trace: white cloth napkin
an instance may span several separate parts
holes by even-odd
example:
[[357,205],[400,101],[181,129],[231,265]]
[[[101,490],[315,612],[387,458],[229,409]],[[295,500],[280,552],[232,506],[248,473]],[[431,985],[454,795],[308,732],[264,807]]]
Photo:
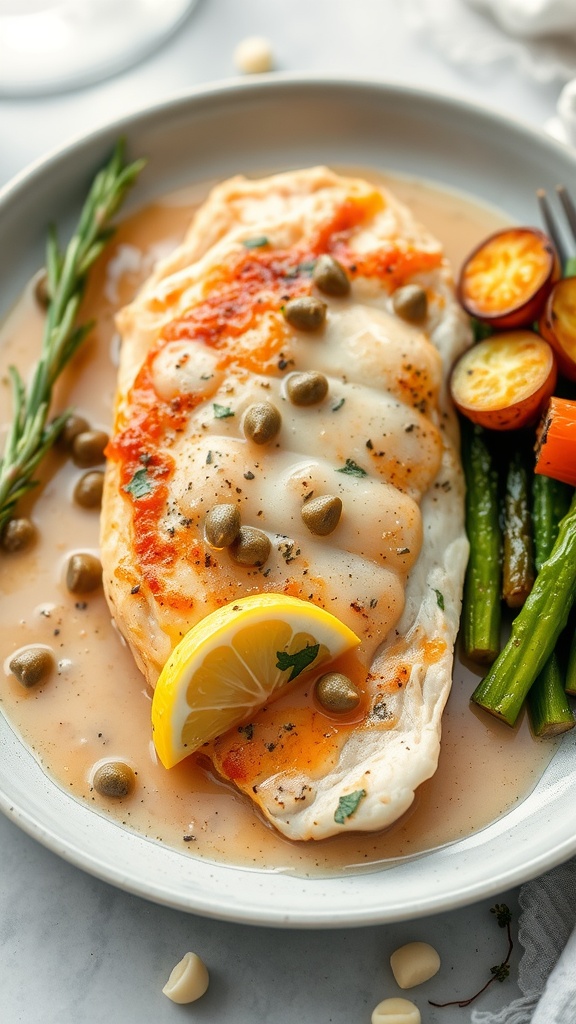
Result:
[[426,38],[450,60],[471,70],[481,70],[496,62],[514,60],[521,69],[540,81],[567,80],[576,76],[576,0],[408,0],[406,5],[409,21],[413,28],[425,34]]
[[520,893],[519,941],[524,950],[519,969],[518,985],[524,995],[497,1013],[474,1010],[471,1017],[472,1024],[576,1024],[576,859],[522,886]]

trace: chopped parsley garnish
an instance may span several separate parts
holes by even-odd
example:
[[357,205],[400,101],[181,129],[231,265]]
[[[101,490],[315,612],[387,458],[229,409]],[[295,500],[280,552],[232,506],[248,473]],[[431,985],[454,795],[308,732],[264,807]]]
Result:
[[213,403],[214,417],[220,419],[232,417],[235,415],[234,411],[229,407],[221,405],[217,403]]
[[343,406],[345,402],[345,398],[341,397],[339,401],[333,406],[332,405],[332,410],[333,412],[337,412]]
[[336,470],[337,472],[358,477],[363,477],[367,476],[367,472],[353,460],[349,458],[347,458],[344,466]]
[[269,239],[265,236],[259,236],[243,240],[243,244],[245,248],[250,249],[255,249],[264,247],[269,244]]
[[137,470],[128,484],[124,485],[123,490],[131,494],[133,498],[137,499],[145,496],[152,492],[153,487],[148,474],[147,468],[144,467]]
[[438,607],[442,610],[445,608],[444,599],[442,592],[436,589],[433,589],[436,595]]
[[334,821],[339,824],[344,824],[345,820],[354,814],[360,802],[366,795],[366,791],[362,789],[340,797],[338,806],[334,815]]
[[308,645],[299,651],[290,654],[285,651],[277,651],[277,660],[276,667],[282,671],[292,669],[288,681],[293,680],[314,662],[318,654],[320,645],[316,644],[314,645]]

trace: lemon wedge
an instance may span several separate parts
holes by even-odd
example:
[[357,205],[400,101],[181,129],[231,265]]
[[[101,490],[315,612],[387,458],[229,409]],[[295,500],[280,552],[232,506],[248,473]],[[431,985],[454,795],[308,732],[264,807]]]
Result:
[[249,596],[223,606],[207,616],[189,631],[177,645],[162,670],[154,694],[152,705],[152,723],[154,744],[160,760],[166,768],[172,767],[208,741],[247,719],[252,712],[268,701],[299,675],[332,660],[360,643],[359,637],[332,614],[306,601],[282,594],[264,593]]

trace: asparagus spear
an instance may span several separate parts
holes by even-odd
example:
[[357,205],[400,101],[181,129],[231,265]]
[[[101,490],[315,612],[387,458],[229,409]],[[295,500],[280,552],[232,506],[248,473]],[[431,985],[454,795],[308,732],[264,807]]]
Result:
[[498,505],[498,480],[483,428],[462,420],[462,451],[467,490],[466,497],[466,518],[470,547],[470,553],[465,582],[462,614],[464,646],[467,656],[478,662],[492,662],[499,652],[501,613],[501,536]]
[[565,627],[570,609],[576,595],[576,494],[566,515],[561,521],[557,538],[549,558],[543,563],[532,590],[513,624],[510,639],[472,696],[472,700],[495,716],[514,726],[525,697],[555,648],[558,637]]
[[54,384],[90,330],[92,325],[76,325],[76,318],[85,286],[88,271],[103,250],[111,234],[110,221],[119,208],[128,190],[132,186],[144,164],[141,159],[127,166],[124,162],[124,145],[119,141],[109,162],[96,176],[82,210],[77,228],[65,251],[61,253],[54,230],[50,232],[47,245],[47,268],[49,303],[41,352],[28,390],[15,366],[10,368],[14,411],[0,465],[0,535],[11,518],[18,500],[35,485],[34,474],[39,463],[57,439],[69,414],[65,412],[49,423],[48,418]]
[[527,703],[532,729],[536,736],[555,736],[573,728],[575,723],[573,714],[564,689],[562,673],[557,655],[553,652],[535,681],[528,694]]
[[545,560],[549,557],[558,533],[559,523],[567,512],[570,504],[571,490],[567,485],[550,477],[535,473],[532,482],[532,519],[533,523],[535,567],[538,573]]
[[534,564],[529,492],[530,488],[528,464],[523,454],[518,449],[512,456],[508,465],[504,503],[504,530],[502,595],[509,608],[518,608],[522,606],[531,590],[534,582]]
[[[538,736],[554,736],[573,727],[574,719],[566,694],[560,663],[554,651],[528,693],[527,705],[533,732]],[[551,553],[557,536],[560,522],[568,510],[570,502],[570,488],[556,480],[539,474],[534,474],[532,485],[532,516],[537,567],[538,571]]]
[[568,660],[566,673],[565,692],[572,696],[576,696],[576,631],[575,629],[572,639],[568,656]]

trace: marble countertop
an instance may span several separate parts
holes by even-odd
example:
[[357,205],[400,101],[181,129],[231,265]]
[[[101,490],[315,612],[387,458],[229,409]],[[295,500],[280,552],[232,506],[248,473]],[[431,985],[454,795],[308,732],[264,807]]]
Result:
[[[147,902],[118,890],[64,862],[0,816],[2,864],[0,875],[0,1019],[3,1024],[139,1024],[185,1021],[287,1024],[297,1020],[304,1024],[368,1024],[373,1007],[386,996],[399,995],[387,961],[394,948],[414,938],[430,942],[439,950],[443,965],[437,978],[409,994],[420,1007],[424,1024],[470,1021],[470,1009],[434,1009],[427,1001],[469,994],[482,985],[492,965],[501,962],[506,944],[489,911],[494,902],[507,902],[517,919],[517,889],[458,911],[394,925],[330,931],[286,931],[207,920]],[[239,40],[252,34],[270,38],[278,70],[357,74],[454,93],[541,127],[554,113],[561,82],[539,83],[508,62],[474,73],[452,65],[408,25],[408,4],[379,0],[201,0],[188,21],[153,56],[112,79],[78,91],[50,96],[0,99],[0,185],[48,151],[106,121],[195,85],[234,75],[232,53]],[[188,949],[197,952],[209,966],[212,984],[202,1001],[183,1008],[170,1003],[160,992],[172,968]],[[516,945],[509,981],[491,986],[477,1008],[497,1009],[519,994],[515,980],[519,951]]]

